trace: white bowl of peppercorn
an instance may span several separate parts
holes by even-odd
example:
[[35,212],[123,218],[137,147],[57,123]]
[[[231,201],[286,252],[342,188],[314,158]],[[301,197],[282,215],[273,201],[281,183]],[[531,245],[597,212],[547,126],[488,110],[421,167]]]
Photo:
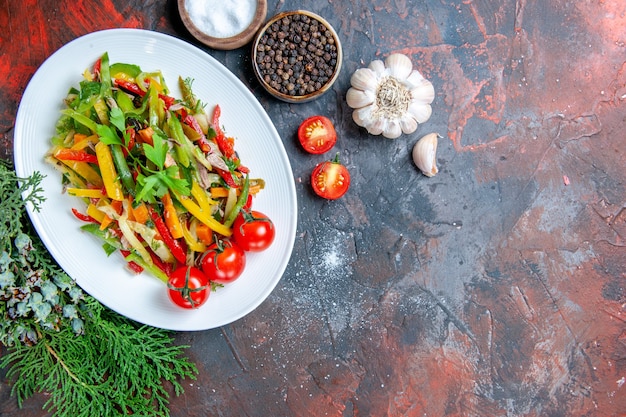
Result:
[[286,102],[299,103],[310,101],[320,96],[329,90],[339,75],[342,63],[342,50],[338,35],[329,23],[323,17],[308,11],[297,10],[278,13],[260,28],[253,43],[252,62],[255,74],[261,85],[273,96]]

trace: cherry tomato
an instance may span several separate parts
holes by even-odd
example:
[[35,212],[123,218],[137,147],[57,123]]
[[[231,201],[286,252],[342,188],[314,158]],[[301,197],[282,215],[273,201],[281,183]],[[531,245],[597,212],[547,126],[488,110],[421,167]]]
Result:
[[321,154],[330,150],[336,143],[337,137],[335,129],[331,121],[327,118],[323,116],[312,116],[303,121],[299,127],[298,132],[298,138],[303,148],[308,152],[312,154]]
[[203,271],[211,281],[222,284],[230,283],[237,279],[242,273],[245,267],[246,259],[244,251],[237,245],[230,240],[224,239],[216,242],[209,246],[200,259],[201,267]]
[[168,294],[173,303],[181,307],[189,309],[197,308],[204,304],[209,297],[211,290],[210,282],[206,275],[197,268],[189,266],[181,266],[174,271],[170,276],[167,284],[168,288]]
[[316,194],[324,198],[332,200],[337,199],[344,195],[348,190],[350,183],[350,174],[346,167],[339,162],[338,153],[334,160],[325,161],[317,165],[314,169],[311,176],[311,185]]
[[268,248],[273,242],[275,235],[275,230],[273,222],[264,214],[258,211],[242,211],[233,224],[233,238],[239,247],[246,251],[262,251]]

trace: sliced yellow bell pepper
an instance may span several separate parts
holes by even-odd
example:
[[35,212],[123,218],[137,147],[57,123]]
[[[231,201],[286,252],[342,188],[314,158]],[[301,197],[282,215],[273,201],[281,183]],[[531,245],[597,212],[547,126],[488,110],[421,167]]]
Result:
[[124,198],[123,190],[116,171],[109,146],[102,142],[98,142],[95,147],[98,163],[102,176],[102,180],[108,196],[113,200],[122,201]]
[[92,166],[85,162],[67,160],[65,161],[60,161],[74,171],[78,175],[83,178],[89,183],[97,187],[101,187],[104,185],[102,177],[98,173]]
[[182,225],[182,232],[184,237],[185,243],[186,241],[188,247],[195,252],[203,253],[206,249],[206,245],[202,242],[198,241],[193,235],[192,233],[183,222]]
[[190,198],[179,194],[175,194],[175,196],[180,203],[195,217],[210,228],[215,232],[222,235],[227,237],[232,234],[232,229],[229,227],[227,227],[215,220],[209,211],[205,211]]
[[102,222],[106,216],[106,214],[99,210],[97,206],[93,204],[89,204],[86,211],[88,215],[95,219],[96,220],[100,223],[102,223]]
[[115,79],[119,80],[123,80],[134,83],[135,82],[135,78],[132,76],[124,72],[118,72],[114,74],[112,74],[112,78]]
[[48,154],[44,159],[48,163],[65,176],[68,180],[70,184],[77,188],[87,188],[87,185],[83,178],[79,177],[75,172],[60,161]]
[[209,198],[205,190],[201,188],[199,184],[195,180],[192,184],[191,191],[192,196],[194,197],[200,207],[205,211],[210,212],[213,205],[217,204],[216,201]]
[[102,97],[99,97],[94,103],[94,108],[99,119],[101,123],[105,125],[109,125],[110,123],[108,111],[108,107]]
[[101,189],[95,189],[75,188],[67,188],[68,194],[78,197],[87,198],[102,198],[107,197],[102,193]]
[[88,81],[93,81],[95,77],[94,76],[89,69],[85,69],[83,73],[83,78]]

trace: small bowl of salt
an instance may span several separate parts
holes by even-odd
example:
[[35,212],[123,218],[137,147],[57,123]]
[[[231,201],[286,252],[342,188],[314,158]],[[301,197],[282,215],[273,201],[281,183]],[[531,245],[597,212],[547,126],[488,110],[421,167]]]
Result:
[[183,23],[189,32],[202,43],[214,49],[227,50],[236,49],[250,42],[266,18],[267,10],[267,0],[178,0],[178,8]]

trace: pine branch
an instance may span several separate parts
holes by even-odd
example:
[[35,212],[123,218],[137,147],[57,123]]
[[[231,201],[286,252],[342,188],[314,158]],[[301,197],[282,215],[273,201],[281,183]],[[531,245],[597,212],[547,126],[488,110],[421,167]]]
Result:
[[178,396],[184,390],[178,379],[185,378],[194,379],[197,371],[194,365],[182,357],[185,346],[171,345],[172,339],[168,337],[166,331],[146,326],[139,327],[107,310],[86,324],[85,334],[77,338],[70,330],[47,334],[34,346],[17,345],[9,349],[9,354],[1,359],[0,366],[5,367],[11,365],[6,376],[13,381],[12,393],[20,404],[35,392],[48,392],[50,397],[43,407],[48,410],[56,410],[55,416],[64,417],[104,415],[109,416],[123,415],[168,416],[168,393],[162,382],[169,381]]
[[113,312],[82,291],[53,260],[33,230],[25,211],[25,204],[30,203],[37,209],[42,199],[40,186],[41,176],[36,174],[27,179],[17,178],[6,162],[0,161],[0,212],[8,214],[0,221],[0,342],[7,346],[7,354],[0,359],[0,367],[8,368],[6,377],[13,383],[11,392],[16,398],[20,408],[25,400],[37,392],[46,392],[50,397],[43,407],[58,417],[77,417],[137,415],[146,416],[168,416],[169,394],[163,383],[169,383],[177,396],[184,391],[179,381],[186,378],[194,379],[198,369],[184,355],[185,346],[176,346],[168,331],[140,325]]

